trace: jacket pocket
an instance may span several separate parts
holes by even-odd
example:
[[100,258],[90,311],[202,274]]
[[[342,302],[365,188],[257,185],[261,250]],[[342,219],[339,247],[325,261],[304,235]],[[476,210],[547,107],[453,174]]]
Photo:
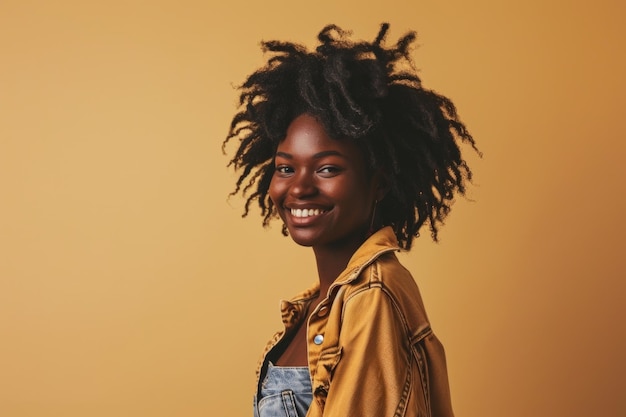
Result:
[[342,351],[340,347],[333,347],[325,350],[321,353],[317,363],[316,370],[313,380],[313,391],[314,397],[323,410],[330,387],[333,372],[341,358]]

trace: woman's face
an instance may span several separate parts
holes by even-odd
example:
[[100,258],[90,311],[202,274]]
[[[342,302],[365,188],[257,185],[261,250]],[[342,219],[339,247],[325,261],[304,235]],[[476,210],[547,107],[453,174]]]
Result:
[[375,176],[367,174],[364,156],[353,140],[336,140],[329,137],[321,124],[310,115],[304,114],[299,116],[290,124],[285,138],[278,146],[275,158],[275,171],[269,189],[270,196],[294,241],[301,245],[314,247],[351,245],[356,247],[363,241],[369,228],[376,192]]

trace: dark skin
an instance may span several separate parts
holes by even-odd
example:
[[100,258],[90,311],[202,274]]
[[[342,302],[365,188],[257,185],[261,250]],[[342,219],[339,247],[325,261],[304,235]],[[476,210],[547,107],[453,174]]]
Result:
[[[380,185],[379,176],[369,174],[363,154],[353,140],[338,140],[329,137],[322,126],[314,117],[304,114],[294,119],[287,131],[285,139],[279,144],[275,159],[275,172],[269,190],[270,195],[293,240],[300,245],[312,247],[316,260],[320,289],[318,298],[312,301],[308,314],[312,312],[318,304],[325,300],[330,286],[345,268],[353,254],[368,237],[375,201],[380,200],[384,193]],[[280,366],[308,366],[306,328],[306,321],[298,329],[275,363]]]

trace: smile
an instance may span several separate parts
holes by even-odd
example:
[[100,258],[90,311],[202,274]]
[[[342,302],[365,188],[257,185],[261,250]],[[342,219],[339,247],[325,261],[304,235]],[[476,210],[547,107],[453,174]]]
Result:
[[325,213],[326,211],[327,210],[313,209],[295,209],[291,208],[290,212],[292,216],[300,218],[304,218],[314,216]]

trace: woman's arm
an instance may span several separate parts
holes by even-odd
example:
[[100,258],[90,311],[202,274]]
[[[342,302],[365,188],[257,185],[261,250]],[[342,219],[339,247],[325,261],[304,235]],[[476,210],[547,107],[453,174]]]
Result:
[[324,401],[323,417],[344,417],[348,416],[373,417],[404,415],[410,396],[422,391],[420,376],[415,374],[417,368],[414,366],[410,341],[405,320],[393,299],[384,288],[378,286],[365,288],[352,296],[345,302],[341,325],[338,349],[326,356],[322,355],[318,368],[328,372],[330,380],[327,393],[317,393],[316,397]]

